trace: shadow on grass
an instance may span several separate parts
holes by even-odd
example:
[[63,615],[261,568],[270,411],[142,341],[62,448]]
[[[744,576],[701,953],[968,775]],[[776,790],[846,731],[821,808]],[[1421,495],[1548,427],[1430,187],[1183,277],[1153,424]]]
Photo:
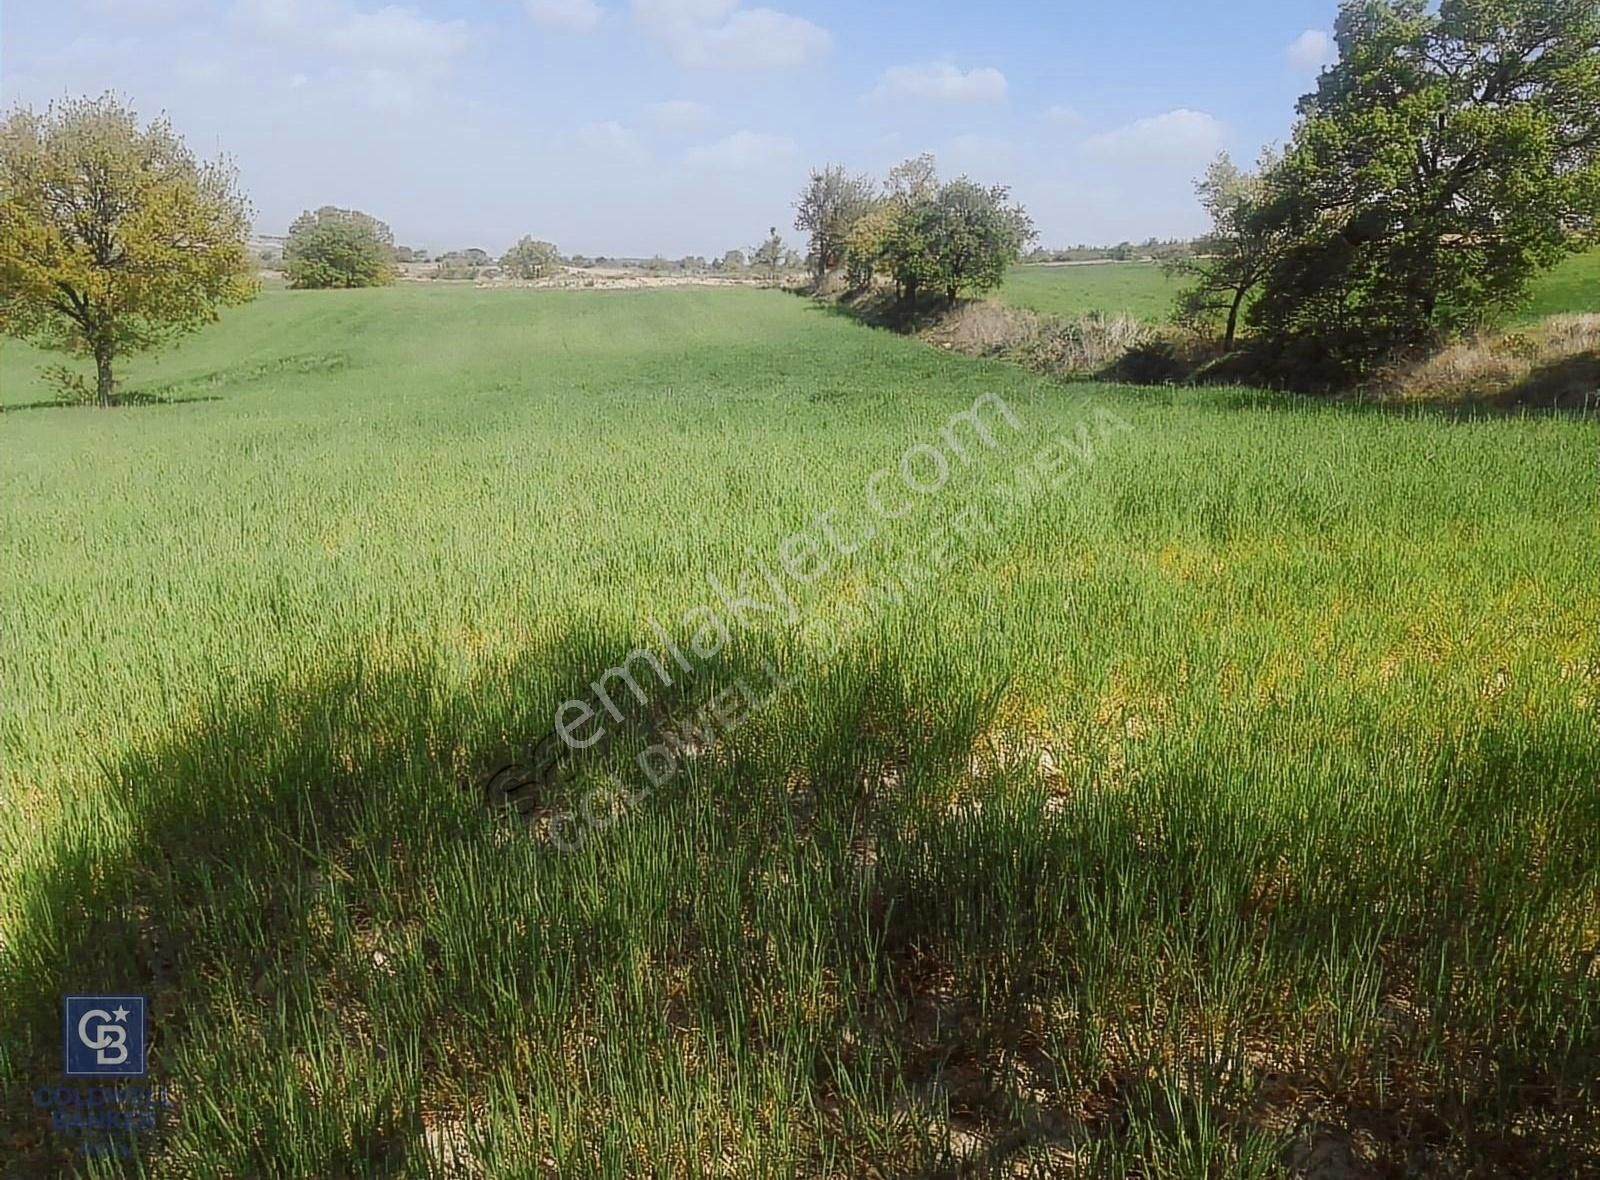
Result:
[[[1175,749],[1132,791],[1102,762],[1054,782],[1027,749],[993,757],[1001,684],[948,683],[863,641],[820,668],[784,668],[785,651],[756,645],[649,692],[615,740],[552,762],[538,752],[557,706],[630,651],[629,639],[595,628],[464,685],[442,679],[432,657],[355,654],[213,703],[190,728],[106,767],[104,786],[50,836],[7,945],[2,1059],[11,1096],[57,1080],[60,995],[104,991],[151,995],[152,1079],[172,1083],[180,1105],[173,1124],[145,1143],[152,1175],[442,1176],[436,1145],[458,1130],[488,1175],[688,1175],[731,1157],[751,1176],[867,1172],[899,1177],[1053,1172],[1069,1147],[1105,1174],[1206,1175],[1288,1150],[1274,1126],[1320,1118],[1378,1141],[1381,1166],[1398,1173],[1572,1175],[1594,1166],[1599,979],[1564,956],[1574,900],[1600,869],[1588,743],[1530,731],[1477,737],[1441,760],[1428,787],[1351,812],[1334,781],[1288,805],[1229,773],[1217,751]],[[37,1113],[14,1100],[3,1117],[25,1168],[67,1167],[66,1146],[41,1140]],[[680,772],[644,790],[634,755],[670,745]],[[484,783],[510,765],[530,772],[512,800],[485,799]],[[566,815],[580,826],[558,841],[552,820]]]

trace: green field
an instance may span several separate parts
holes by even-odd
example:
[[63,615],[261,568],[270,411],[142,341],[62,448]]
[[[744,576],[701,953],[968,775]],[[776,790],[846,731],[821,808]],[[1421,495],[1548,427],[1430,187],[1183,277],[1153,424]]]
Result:
[[[1043,313],[1072,317],[1092,312],[1123,313],[1153,321],[1169,316],[1183,280],[1168,278],[1158,264],[1137,262],[1111,262],[1086,265],[1024,265],[1011,270],[998,296],[1003,302]],[[1572,257],[1535,282],[1526,307],[1517,317],[1518,323],[1567,312],[1600,312],[1600,250]]]
[[[3,807],[0,811],[0,1146],[8,1175],[48,1175],[71,1158],[26,1095],[58,1076],[62,993],[149,993],[155,1079],[177,1096],[142,1165],[150,1176],[440,1176],[442,1154],[472,1162],[453,1176],[839,1176],[1306,1176],[1310,1153],[1347,1150],[1384,1175],[1591,1175],[1600,1157],[1600,602],[1594,594],[1594,423],[1550,416],[1458,420],[1215,390],[1063,385],[889,335],[773,291],[542,292],[400,288],[363,292],[269,292],[163,358],[130,365],[125,385],[171,404],[0,413]],[[520,819],[484,806],[478,783],[536,743],[567,699],[584,701],[614,733],[517,792]],[[30,352],[5,348],[0,384],[11,407],[47,401]],[[600,677],[624,716],[611,726],[593,687]],[[628,663],[643,700],[606,672]]]
[[1011,269],[998,295],[1002,302],[1047,314],[1071,317],[1093,312],[1128,314],[1140,319],[1155,321],[1169,317],[1182,281],[1168,278],[1160,265],[1140,262],[1107,262],[1075,265],[1024,265]]
[[1570,258],[1535,283],[1523,318],[1527,320],[1550,315],[1577,312],[1600,312],[1600,250]]

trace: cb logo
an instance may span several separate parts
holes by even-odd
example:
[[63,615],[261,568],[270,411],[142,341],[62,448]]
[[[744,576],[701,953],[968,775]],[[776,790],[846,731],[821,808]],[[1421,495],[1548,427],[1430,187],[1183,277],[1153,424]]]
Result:
[[64,1030],[65,1072],[67,1076],[142,1076],[146,1071],[146,999],[142,996],[65,996]]

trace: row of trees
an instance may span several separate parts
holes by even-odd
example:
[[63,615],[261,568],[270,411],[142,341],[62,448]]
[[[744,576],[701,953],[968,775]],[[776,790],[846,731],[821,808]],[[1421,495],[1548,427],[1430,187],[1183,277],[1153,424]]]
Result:
[[1198,257],[1176,266],[1194,280],[1182,300],[1182,315],[1193,324],[1218,330],[1230,350],[1246,330],[1252,346],[1285,375],[1331,383],[1353,381],[1388,359],[1421,351],[1483,324],[1522,299],[1534,275],[1600,237],[1600,4],[1581,0],[1344,0],[1335,25],[1340,58],[1301,101],[1293,136],[1282,153],[1265,153],[1254,171],[1240,170],[1225,157],[1214,164],[1198,187],[1214,226]]
[[[396,262],[427,262],[427,253],[393,245],[393,234],[386,223],[360,211],[326,207],[304,213],[291,226],[284,250],[284,269],[290,285],[297,288],[359,287],[383,285],[394,281]],[[436,278],[476,278],[485,272],[529,282],[549,277],[569,267],[585,268],[610,261],[579,256],[568,258],[552,243],[525,235],[497,260],[480,248],[447,251],[434,260]],[[640,264],[647,273],[757,273],[774,282],[782,272],[801,268],[805,261],[787,246],[775,226],[765,239],[747,252],[735,249],[710,262],[697,255],[673,261],[659,255]]]
[[925,290],[939,291],[947,300],[996,288],[1036,233],[1026,210],[1012,203],[1006,186],[981,186],[964,177],[940,183],[934,157],[924,154],[894,167],[881,184],[833,165],[813,172],[797,204],[796,227],[808,234],[810,266],[819,281],[842,266],[852,289],[866,289],[880,276],[892,280],[901,299],[912,302]]

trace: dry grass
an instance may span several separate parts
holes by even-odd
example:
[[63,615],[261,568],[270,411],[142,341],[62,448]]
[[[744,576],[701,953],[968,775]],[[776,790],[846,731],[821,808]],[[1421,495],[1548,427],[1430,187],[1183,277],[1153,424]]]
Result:
[[1558,315],[1516,331],[1478,336],[1454,344],[1426,359],[1385,373],[1371,391],[1384,400],[1547,406],[1570,409],[1600,404],[1600,314]]
[[1092,377],[1109,372],[1131,352],[1150,345],[1159,335],[1151,326],[1129,315],[1092,312],[1069,318],[1043,314],[990,301],[974,301],[955,305],[923,334],[935,344],[970,355],[1006,357],[1033,370],[1059,376]]

